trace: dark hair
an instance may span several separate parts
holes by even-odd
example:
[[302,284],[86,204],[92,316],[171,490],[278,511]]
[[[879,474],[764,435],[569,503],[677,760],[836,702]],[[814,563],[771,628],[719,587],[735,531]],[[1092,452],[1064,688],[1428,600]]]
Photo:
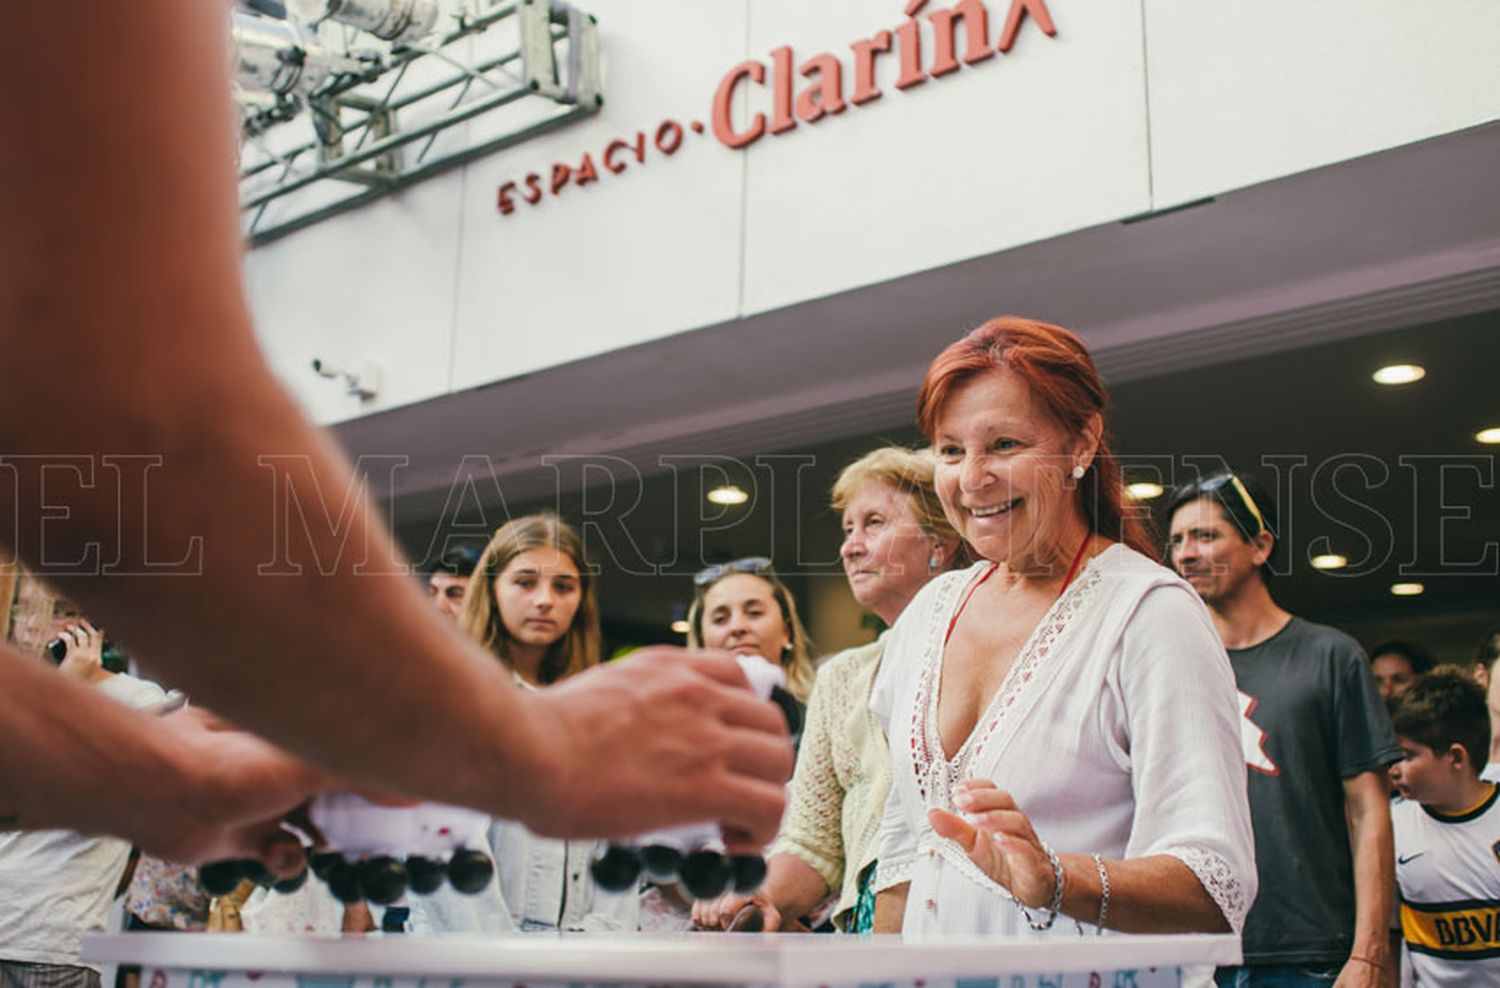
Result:
[[1428,651],[1420,645],[1404,640],[1391,640],[1382,643],[1371,649],[1369,655],[1371,662],[1383,655],[1396,655],[1406,659],[1415,675],[1425,674],[1433,668],[1435,663]]
[[[996,316],[943,350],[930,364],[920,388],[917,406],[917,424],[930,443],[934,441],[941,411],[955,388],[983,374],[1006,369],[1024,381],[1033,400],[1070,436],[1082,435],[1095,414],[1103,421],[1108,403],[1108,393],[1087,348],[1072,332],[1057,326],[1012,316]],[[1156,559],[1158,552],[1140,519],[1125,511],[1124,477],[1110,445],[1107,429],[1101,432],[1095,457],[1077,486],[1077,502],[1087,525],[1095,532]]]
[[1460,744],[1468,754],[1472,771],[1477,776],[1487,761],[1491,734],[1485,691],[1461,669],[1452,665],[1442,665],[1431,670],[1393,701],[1392,721],[1397,734],[1431,748],[1436,754],[1443,755],[1454,744]]
[[432,565],[428,571],[429,575],[437,573],[444,573],[466,578],[472,576],[484,547],[465,544],[447,549]]
[[1264,530],[1273,537],[1272,549],[1260,569],[1263,578],[1271,575],[1271,564],[1278,554],[1280,547],[1278,516],[1275,504],[1268,490],[1252,475],[1229,468],[1184,484],[1174,491],[1166,515],[1168,525],[1179,509],[1196,500],[1207,499],[1216,503],[1245,541],[1250,542]]

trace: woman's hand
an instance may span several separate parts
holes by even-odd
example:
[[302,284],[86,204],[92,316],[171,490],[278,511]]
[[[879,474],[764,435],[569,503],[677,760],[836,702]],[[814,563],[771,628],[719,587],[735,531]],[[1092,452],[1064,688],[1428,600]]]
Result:
[[778,931],[781,926],[781,914],[763,885],[759,890],[751,895],[729,892],[715,899],[697,901],[693,904],[692,915],[694,924],[700,929],[722,931],[728,929],[738,915],[746,906],[753,905],[760,909],[764,921],[763,930],[767,932]]
[[77,624],[70,624],[59,632],[58,637],[67,645],[67,651],[59,666],[61,672],[88,683],[102,671],[103,634],[85,619],[80,619]]
[[972,779],[958,784],[953,801],[964,817],[937,808],[929,811],[928,820],[939,835],[957,842],[973,863],[998,884],[1008,889],[1025,906],[1035,908],[1051,906],[1056,890],[1054,872],[1050,861],[1028,819],[1009,794],[988,780]]

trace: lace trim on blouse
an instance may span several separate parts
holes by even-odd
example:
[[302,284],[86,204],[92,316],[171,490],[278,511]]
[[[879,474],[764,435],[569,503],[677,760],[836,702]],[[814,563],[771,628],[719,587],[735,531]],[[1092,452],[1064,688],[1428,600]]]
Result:
[[914,774],[920,796],[926,805],[950,808],[952,787],[969,775],[970,768],[982,755],[988,742],[1006,721],[1015,704],[1033,682],[1037,672],[1076,615],[1091,600],[1100,581],[1100,571],[1091,565],[1051,607],[1022,649],[977,725],[962,743],[951,762],[945,757],[938,725],[937,708],[943,652],[942,619],[952,611],[953,599],[964,581],[955,581],[946,588],[936,607],[912,708],[911,743]]
[[1180,846],[1168,848],[1163,852],[1179,859],[1191,870],[1219,908],[1235,934],[1241,934],[1249,908],[1245,888],[1226,859],[1216,853],[1195,847]]

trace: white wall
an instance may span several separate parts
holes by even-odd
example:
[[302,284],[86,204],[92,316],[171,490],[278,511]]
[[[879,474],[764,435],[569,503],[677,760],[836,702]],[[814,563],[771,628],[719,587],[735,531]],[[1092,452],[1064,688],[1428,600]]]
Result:
[[[494,206],[498,185],[581,157],[668,119],[708,122],[718,81],[738,62],[790,44],[799,62],[823,50],[839,56],[850,87],[851,43],[903,23],[902,4],[851,0],[580,0],[599,20],[607,103],[600,114],[252,251],[246,263],[253,308],[273,362],[317,418],[340,420],[1046,239],[1500,118],[1500,62],[1487,52],[1500,32],[1500,6],[1487,0],[1455,0],[1429,8],[1395,0],[1265,0],[1251,5],[1181,0],[1048,0],[1058,34],[1050,39],[1028,18],[1012,51],[906,90],[894,90],[894,58],[878,61],[881,99],[736,151],[692,132],[670,159],[650,150],[647,163],[503,217]],[[313,355],[335,360],[376,359],[385,369],[381,397],[364,406],[306,369]],[[737,121],[770,109],[769,88],[753,88],[736,105]],[[991,37],[998,35],[1011,0],[989,0]]]

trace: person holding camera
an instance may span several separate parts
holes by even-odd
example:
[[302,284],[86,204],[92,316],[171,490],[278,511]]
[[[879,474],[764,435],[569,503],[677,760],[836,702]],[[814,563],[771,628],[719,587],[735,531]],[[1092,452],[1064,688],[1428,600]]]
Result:
[[[100,969],[80,960],[83,933],[104,930],[111,902],[126,871],[132,845],[115,837],[89,836],[69,830],[0,831],[0,931],[0,986],[15,988],[100,988]],[[12,630],[28,645],[36,663],[55,662],[58,667],[51,675],[71,677],[121,705],[142,709],[161,705],[166,695],[158,685],[103,667],[104,634],[85,618],[66,613],[52,620],[56,599],[34,579],[21,578],[21,607],[45,610],[48,621],[24,614]]]

